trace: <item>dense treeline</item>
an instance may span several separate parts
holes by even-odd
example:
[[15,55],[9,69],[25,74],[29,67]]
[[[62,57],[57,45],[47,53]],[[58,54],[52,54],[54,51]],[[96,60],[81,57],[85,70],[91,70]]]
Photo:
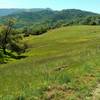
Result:
[[100,16],[87,16],[87,17],[83,19],[80,21],[79,20],[79,24],[90,25],[100,25]]
[[49,26],[51,26],[60,22],[63,22],[64,24],[68,23],[67,24],[72,22],[73,21],[80,20],[78,19],[83,19],[89,16],[97,16],[98,14],[90,12],[84,11],[73,9],[69,9],[60,11],[56,11],[49,9],[43,9],[45,10],[41,9],[43,10],[33,11],[35,10],[25,11],[25,9],[22,13],[22,9],[20,12],[15,12],[17,13],[10,14],[6,16],[0,17],[0,23],[2,23],[7,22],[5,21],[9,18],[16,18],[17,22],[16,23],[16,28],[21,28],[29,26],[35,26],[33,25],[44,23],[49,24]]
[[51,21],[47,21],[43,23],[33,25],[29,27],[26,27],[22,28],[23,32],[21,32],[25,34],[25,36],[34,35],[39,35],[44,33],[51,29],[53,29],[57,28],[62,27],[73,25],[100,25],[100,16],[88,16],[84,18],[80,18],[72,21],[66,22],[62,20],[56,21],[57,22]]
[[25,27],[21,29],[23,34],[25,35],[23,36],[35,35],[39,35],[45,33],[51,29],[59,28],[60,27],[64,25],[65,24],[61,21],[54,22],[50,21],[46,22],[43,23],[37,24],[30,26],[25,26]]
[[100,25],[100,15],[95,13],[84,11],[74,9],[70,9],[59,11],[54,11],[50,9],[41,9],[33,10],[35,9],[28,10],[28,11],[24,9],[23,11],[21,8],[21,10],[10,14],[6,16],[1,17],[0,19],[0,23],[5,23],[7,19],[9,19],[10,17],[10,19],[14,18],[16,19],[16,23],[15,26],[18,30],[19,28],[23,31],[20,33],[24,33],[24,36],[29,36],[30,34],[33,35],[39,35],[44,33],[51,29],[54,29],[62,26],[66,26],[79,24],[88,25]]
[[[13,10],[14,13],[12,13],[6,16],[0,17],[0,22],[1,24],[5,24],[6,23],[8,19],[14,19],[12,18],[16,19],[16,24],[14,24],[14,26],[18,31],[19,29],[19,33],[24,35],[25,37],[31,35],[39,35],[44,33],[51,29],[53,29],[64,26],[75,25],[79,24],[86,25],[100,25],[100,15],[95,13],[83,11],[74,9],[70,9],[59,11],[54,11],[50,9],[36,9],[38,10],[31,9],[28,11],[22,9],[19,11],[15,10],[15,11]],[[18,12],[15,12],[16,11]]]

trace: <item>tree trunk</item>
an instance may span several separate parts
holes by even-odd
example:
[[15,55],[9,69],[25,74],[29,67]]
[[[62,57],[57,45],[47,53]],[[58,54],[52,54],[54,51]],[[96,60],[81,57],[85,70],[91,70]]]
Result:
[[7,53],[6,51],[7,39],[9,34],[11,30],[11,27],[8,26],[6,32],[5,33],[4,42],[3,40],[3,45],[2,50],[3,48],[3,52],[6,56]]
[[6,47],[3,47],[3,52],[6,56],[7,53],[6,52]]

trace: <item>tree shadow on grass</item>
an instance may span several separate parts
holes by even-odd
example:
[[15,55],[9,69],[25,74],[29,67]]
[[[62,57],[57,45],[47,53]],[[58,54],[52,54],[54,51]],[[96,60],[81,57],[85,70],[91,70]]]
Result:
[[0,61],[0,64],[6,64],[8,62],[2,61]]
[[8,52],[5,54],[14,59],[22,59],[27,57],[28,56],[20,55],[15,55],[11,53]]
[[11,52],[6,52],[6,54],[3,54],[1,50],[0,52],[0,65],[3,64],[7,64],[9,60],[10,62],[11,59],[10,58],[16,59],[17,60],[26,58],[27,56],[15,54]]

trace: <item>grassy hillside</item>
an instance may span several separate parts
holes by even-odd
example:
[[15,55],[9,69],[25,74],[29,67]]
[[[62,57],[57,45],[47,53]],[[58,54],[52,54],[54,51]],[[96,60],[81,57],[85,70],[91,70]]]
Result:
[[27,57],[26,58],[9,62],[8,64],[0,65],[0,100],[53,100],[65,100],[91,100],[92,92],[93,89],[100,80],[100,26],[71,26],[73,27],[68,27],[56,29],[57,30],[52,30],[45,34],[39,36],[29,37],[24,40],[29,46],[30,47],[25,54],[22,54]]

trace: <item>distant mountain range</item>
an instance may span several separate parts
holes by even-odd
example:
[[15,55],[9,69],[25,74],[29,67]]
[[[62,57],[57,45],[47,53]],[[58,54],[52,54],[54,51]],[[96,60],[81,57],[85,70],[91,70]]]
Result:
[[77,9],[67,9],[59,11],[52,10],[48,8],[47,9],[43,9],[39,8],[37,9],[0,9],[0,22],[1,24],[5,22],[8,18],[16,18],[17,21],[16,26],[16,27],[20,28],[19,27],[29,26],[42,23],[47,23],[51,25],[53,24],[54,25],[55,23],[58,24],[56,23],[60,24],[58,23],[69,24],[82,23],[86,22],[89,17],[92,16],[94,17],[95,15],[96,17],[95,19],[99,21],[100,18],[96,16],[99,16],[99,14],[91,12],[79,10]]
[[[0,9],[0,16],[6,16],[14,13],[25,12],[35,12],[45,10],[41,8],[28,9],[21,9],[13,8],[11,9]],[[48,7],[47,9],[49,9]]]

